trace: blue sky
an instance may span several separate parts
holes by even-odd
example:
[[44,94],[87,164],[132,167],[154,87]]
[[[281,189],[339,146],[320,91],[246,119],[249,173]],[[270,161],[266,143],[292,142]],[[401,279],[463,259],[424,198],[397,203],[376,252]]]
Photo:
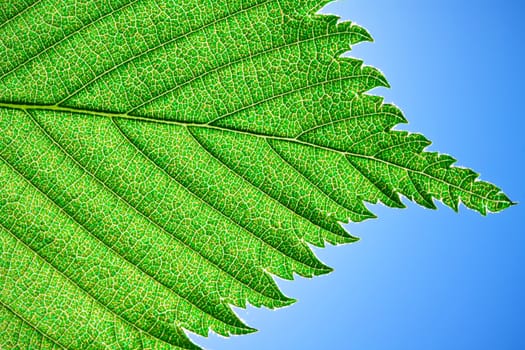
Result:
[[[356,244],[319,250],[318,254],[324,262],[336,269],[332,274],[311,280],[279,281],[286,294],[297,299],[297,303],[287,308],[275,311],[253,308],[238,311],[242,318],[260,331],[252,335],[225,339],[214,335],[207,339],[194,337],[198,343],[210,349],[357,349],[361,350],[394,349],[525,349],[525,337],[522,330],[525,320],[525,204],[518,205],[502,213],[485,217],[461,208],[459,215],[441,205],[437,211],[427,210],[407,202],[408,208],[401,211],[372,205],[379,219],[348,225],[348,230],[362,239]],[[329,5],[323,12],[335,13],[368,28],[376,42],[357,45],[350,54],[383,71],[393,88],[373,91],[401,107],[410,123],[398,128],[422,133],[434,142],[430,149],[454,155],[460,165],[472,168],[481,174],[481,178],[497,184],[515,201],[524,203],[525,199],[523,180],[525,141],[525,116],[523,111],[525,74],[524,62],[525,6],[521,1],[447,0],[341,0]]]

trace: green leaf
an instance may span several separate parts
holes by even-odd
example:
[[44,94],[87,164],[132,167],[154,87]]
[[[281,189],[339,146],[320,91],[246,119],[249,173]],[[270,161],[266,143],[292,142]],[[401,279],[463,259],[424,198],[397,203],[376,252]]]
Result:
[[293,280],[294,273],[307,278],[332,271],[315,257],[310,247],[355,242],[340,224],[375,217],[363,204],[380,202],[393,207],[404,207],[399,195],[434,209],[434,198],[457,210],[460,203],[483,214],[508,208],[512,203],[496,186],[478,180],[475,171],[452,166],[455,160],[449,156],[423,151],[431,143],[421,135],[391,129],[405,120],[399,109],[366,91],[389,84],[380,72],[358,60],[339,56],[355,44],[372,39],[363,28],[332,16],[315,14],[327,1],[290,1],[46,0],[1,1],[0,6],[0,348],[197,348],[183,330],[207,336],[209,329],[224,336],[254,332],[231,311],[231,306],[283,307],[295,301],[281,293],[272,276]]

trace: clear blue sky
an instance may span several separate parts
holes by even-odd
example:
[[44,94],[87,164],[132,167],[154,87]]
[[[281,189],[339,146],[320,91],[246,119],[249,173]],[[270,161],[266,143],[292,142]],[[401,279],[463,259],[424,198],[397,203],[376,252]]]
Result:
[[311,280],[301,279],[291,282],[279,282],[286,294],[299,300],[289,308],[273,311],[254,309],[238,311],[242,318],[260,331],[252,335],[227,339],[212,336],[208,339],[193,337],[200,344],[210,349],[356,349],[360,350],[525,349],[525,189],[524,181],[525,121],[525,52],[525,5],[523,1],[447,0],[341,0],[326,7],[324,12],[335,13],[368,29],[376,41],[359,45],[349,54],[383,70],[393,88],[373,91],[400,106],[411,123],[398,128],[424,133],[434,143],[429,149],[451,154],[459,160],[457,164],[475,169],[483,179],[498,184],[513,200],[523,203],[500,214],[483,217],[462,207],[459,214],[440,205],[436,212],[410,204],[403,211],[374,206],[378,219],[347,226],[350,231],[362,239],[356,244],[317,251],[322,260],[336,269],[332,274]]

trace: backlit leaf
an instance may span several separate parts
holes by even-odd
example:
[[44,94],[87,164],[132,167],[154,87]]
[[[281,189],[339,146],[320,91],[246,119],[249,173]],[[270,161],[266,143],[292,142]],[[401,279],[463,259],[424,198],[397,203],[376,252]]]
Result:
[[483,213],[500,211],[513,203],[494,185],[479,181],[472,170],[452,166],[455,160],[449,156],[423,151],[431,143],[421,135],[391,129],[405,120],[399,109],[366,91],[388,84],[382,73],[356,59],[339,56],[355,44],[372,39],[365,29],[332,16],[315,14],[327,1],[252,0],[248,1],[95,0],[21,0],[0,2],[0,348],[90,349],[105,348],[153,349],[170,348],[195,349],[183,330],[205,335],[211,330],[224,336],[254,332],[231,311],[231,306],[283,307],[295,301],[281,293],[272,276],[293,279],[294,273],[307,278],[332,271],[315,257],[308,245],[342,244],[356,241],[340,224],[374,217],[363,202],[402,207],[401,195],[432,209],[436,198],[457,211],[459,203]]

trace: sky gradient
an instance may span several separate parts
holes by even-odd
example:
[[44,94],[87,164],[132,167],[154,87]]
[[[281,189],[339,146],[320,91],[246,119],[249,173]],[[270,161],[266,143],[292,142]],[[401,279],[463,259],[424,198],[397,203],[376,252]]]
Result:
[[[459,215],[438,203],[439,210],[427,210],[405,200],[408,209],[398,210],[377,206],[369,206],[380,218],[346,227],[362,240],[355,244],[315,251],[324,262],[336,270],[331,274],[310,280],[299,278],[295,281],[278,281],[284,292],[299,301],[290,307],[275,311],[251,308],[239,311],[240,317],[260,331],[252,335],[226,339],[213,335],[209,339],[193,336],[197,343],[210,349],[357,349],[361,350],[462,349],[525,349],[523,326],[525,322],[525,206],[521,204],[498,214],[485,217],[461,207]],[[335,13],[368,29],[376,42],[357,45],[349,54],[383,71],[393,88],[372,91],[401,107],[410,124],[400,125],[398,129],[421,132],[433,142],[429,149],[453,155],[461,166],[469,167],[481,174],[481,179],[492,182],[502,188],[512,200],[523,203],[525,199],[523,180],[525,141],[525,118],[522,108],[525,76],[523,39],[525,32],[525,6],[522,1],[489,1],[341,0],[327,6],[322,12]]]

